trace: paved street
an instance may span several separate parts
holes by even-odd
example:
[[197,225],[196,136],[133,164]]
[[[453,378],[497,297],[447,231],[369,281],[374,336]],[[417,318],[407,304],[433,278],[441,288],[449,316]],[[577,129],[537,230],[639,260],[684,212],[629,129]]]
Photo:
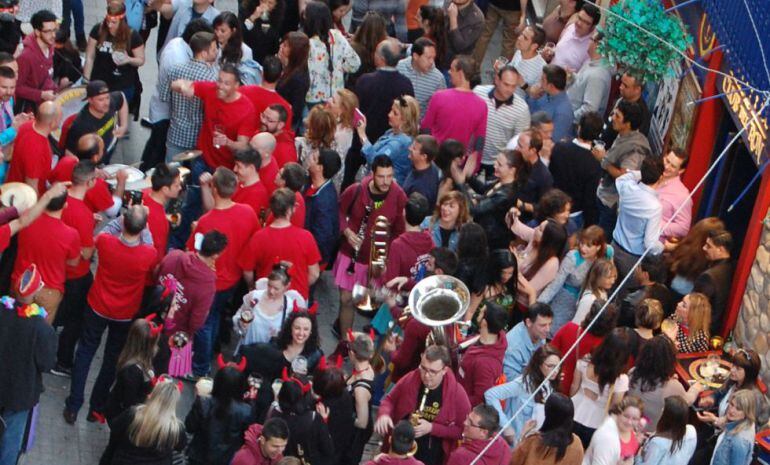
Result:
[[[97,464],[108,439],[109,431],[106,425],[86,422],[87,403],[81,411],[77,422],[73,427],[64,422],[62,415],[64,400],[69,393],[70,379],[46,374],[44,378],[45,390],[39,403],[34,444],[28,454],[23,455],[20,464],[25,465],[55,464],[60,465],[88,465]],[[324,273],[318,291],[319,309],[319,322],[323,352],[330,353],[334,350],[335,342],[329,329],[337,313],[338,305],[338,295],[329,273]],[[132,122],[128,138],[120,141],[113,158],[113,162],[131,164],[140,159],[149,131],[141,127],[138,122]],[[153,29],[146,51],[146,63],[140,70],[141,79],[144,84],[141,109],[142,117],[148,114],[149,102],[157,75],[155,49],[156,37]],[[105,0],[84,0],[86,16],[86,31],[103,19]],[[499,31],[491,41],[489,53],[482,69],[482,75],[486,83],[490,80],[490,57],[496,57],[499,50]],[[186,415],[192,402],[192,386],[188,383],[185,387],[178,414],[182,419]],[[90,395],[90,390],[101,363],[101,349],[93,362],[86,390],[86,396]],[[235,0],[218,0],[216,4],[220,10],[237,11]],[[362,324],[360,316],[357,320],[357,327]]]

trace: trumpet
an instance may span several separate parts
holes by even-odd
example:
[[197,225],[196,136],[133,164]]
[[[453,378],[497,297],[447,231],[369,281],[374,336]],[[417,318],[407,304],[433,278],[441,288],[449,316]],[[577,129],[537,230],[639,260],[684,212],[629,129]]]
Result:
[[380,215],[375,220],[371,233],[370,255],[368,265],[367,282],[365,286],[357,283],[354,286],[352,292],[354,303],[359,310],[366,312],[370,312],[376,309],[379,305],[387,296],[387,290],[375,282],[381,278],[385,271],[389,241],[390,231],[390,224],[388,219],[384,216]]

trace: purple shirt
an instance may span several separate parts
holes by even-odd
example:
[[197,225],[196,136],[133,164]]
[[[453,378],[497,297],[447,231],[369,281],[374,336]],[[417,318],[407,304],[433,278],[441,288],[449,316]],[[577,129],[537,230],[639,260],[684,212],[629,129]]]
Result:
[[560,66],[571,72],[577,72],[589,58],[588,53],[588,48],[590,44],[592,35],[590,33],[583,37],[576,36],[576,24],[572,23],[564,29],[562,35],[555,48],[555,54],[551,64]]
[[662,208],[662,213],[661,224],[665,226],[683,202],[685,205],[669,226],[664,229],[661,233],[660,239],[662,243],[667,239],[673,237],[684,237],[688,232],[690,228],[692,219],[692,200],[688,197],[690,192],[682,182],[680,178],[676,177],[656,187],[656,189]]

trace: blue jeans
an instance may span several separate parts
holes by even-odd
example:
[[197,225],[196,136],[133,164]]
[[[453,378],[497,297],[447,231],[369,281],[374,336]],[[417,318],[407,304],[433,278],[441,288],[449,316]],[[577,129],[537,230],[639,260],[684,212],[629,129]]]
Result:
[[0,465],[16,465],[22,445],[27,422],[31,410],[26,410],[16,411],[6,410],[2,411],[2,416],[6,423],[6,431],[0,439]]
[[597,198],[598,218],[598,225],[605,231],[606,240],[608,243],[612,241],[615,225],[617,221],[617,206],[611,207],[606,206],[602,201]]
[[104,351],[103,362],[93,387],[90,399],[90,410],[102,412],[108,398],[110,388],[115,378],[117,360],[126,340],[131,321],[119,321],[109,320],[98,315],[89,306],[84,315],[82,333],[78,343],[72,374],[70,395],[65,402],[66,409],[76,414],[84,403],[84,391],[91,363],[98,348],[105,329],[109,329]]
[[213,354],[213,350],[214,344],[219,334],[220,316],[223,310],[230,300],[238,284],[230,288],[216,292],[206,320],[203,327],[196,332],[194,337],[193,348],[192,370],[195,376],[207,376],[210,371],[210,364]]
[[205,172],[213,173],[214,170],[205,163],[201,157],[193,160],[191,164],[190,181],[187,190],[184,204],[181,213],[182,215],[180,225],[171,232],[169,239],[169,248],[184,250],[189,236],[192,222],[197,220],[202,215],[202,201],[199,183],[199,176]]
[[82,0],[63,0],[62,5],[63,9],[62,28],[64,30],[69,34],[70,30],[70,17],[74,18],[75,38],[85,38],[84,23],[84,9]]

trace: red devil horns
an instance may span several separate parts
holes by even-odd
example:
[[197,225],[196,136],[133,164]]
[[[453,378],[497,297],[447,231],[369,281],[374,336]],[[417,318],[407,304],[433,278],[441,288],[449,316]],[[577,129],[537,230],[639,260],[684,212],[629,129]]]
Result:
[[[152,377],[150,381],[151,387],[155,388],[158,383],[171,382],[172,378],[167,375],[163,374],[161,375]],[[178,381],[176,385],[178,391],[182,394],[184,386],[182,381]]]
[[336,360],[335,364],[337,368],[342,368],[343,363],[343,359],[341,354],[338,354]]
[[285,382],[289,381],[290,379],[288,375],[288,368],[286,367],[284,367],[282,371],[281,380]]
[[308,308],[308,312],[311,316],[315,316],[317,314],[318,308],[318,303],[316,302]]
[[150,314],[145,317],[144,318],[145,321],[149,322],[153,322],[157,315],[156,313],[151,313],[153,314]]
[[301,311],[301,309],[299,306],[297,301],[295,299],[293,306],[293,313],[297,313]]
[[323,371],[327,369],[327,362],[326,357],[322,355],[319,360],[318,369],[321,371]]
[[353,333],[352,329],[349,328],[347,331],[347,337],[349,342],[353,342],[355,339],[354,333]]
[[151,314],[147,315],[144,319],[148,324],[150,328],[150,333],[151,337],[157,337],[162,332],[163,328],[163,324],[158,325],[154,321],[157,316],[156,312]]
[[242,372],[245,370],[247,363],[246,357],[241,357],[240,361],[236,364],[232,362],[225,363],[224,359],[221,353],[217,356],[217,363],[219,370],[229,366],[237,370],[237,371]]
[[369,331],[369,336],[372,342],[376,341],[375,340],[375,333],[373,328],[370,328]]

